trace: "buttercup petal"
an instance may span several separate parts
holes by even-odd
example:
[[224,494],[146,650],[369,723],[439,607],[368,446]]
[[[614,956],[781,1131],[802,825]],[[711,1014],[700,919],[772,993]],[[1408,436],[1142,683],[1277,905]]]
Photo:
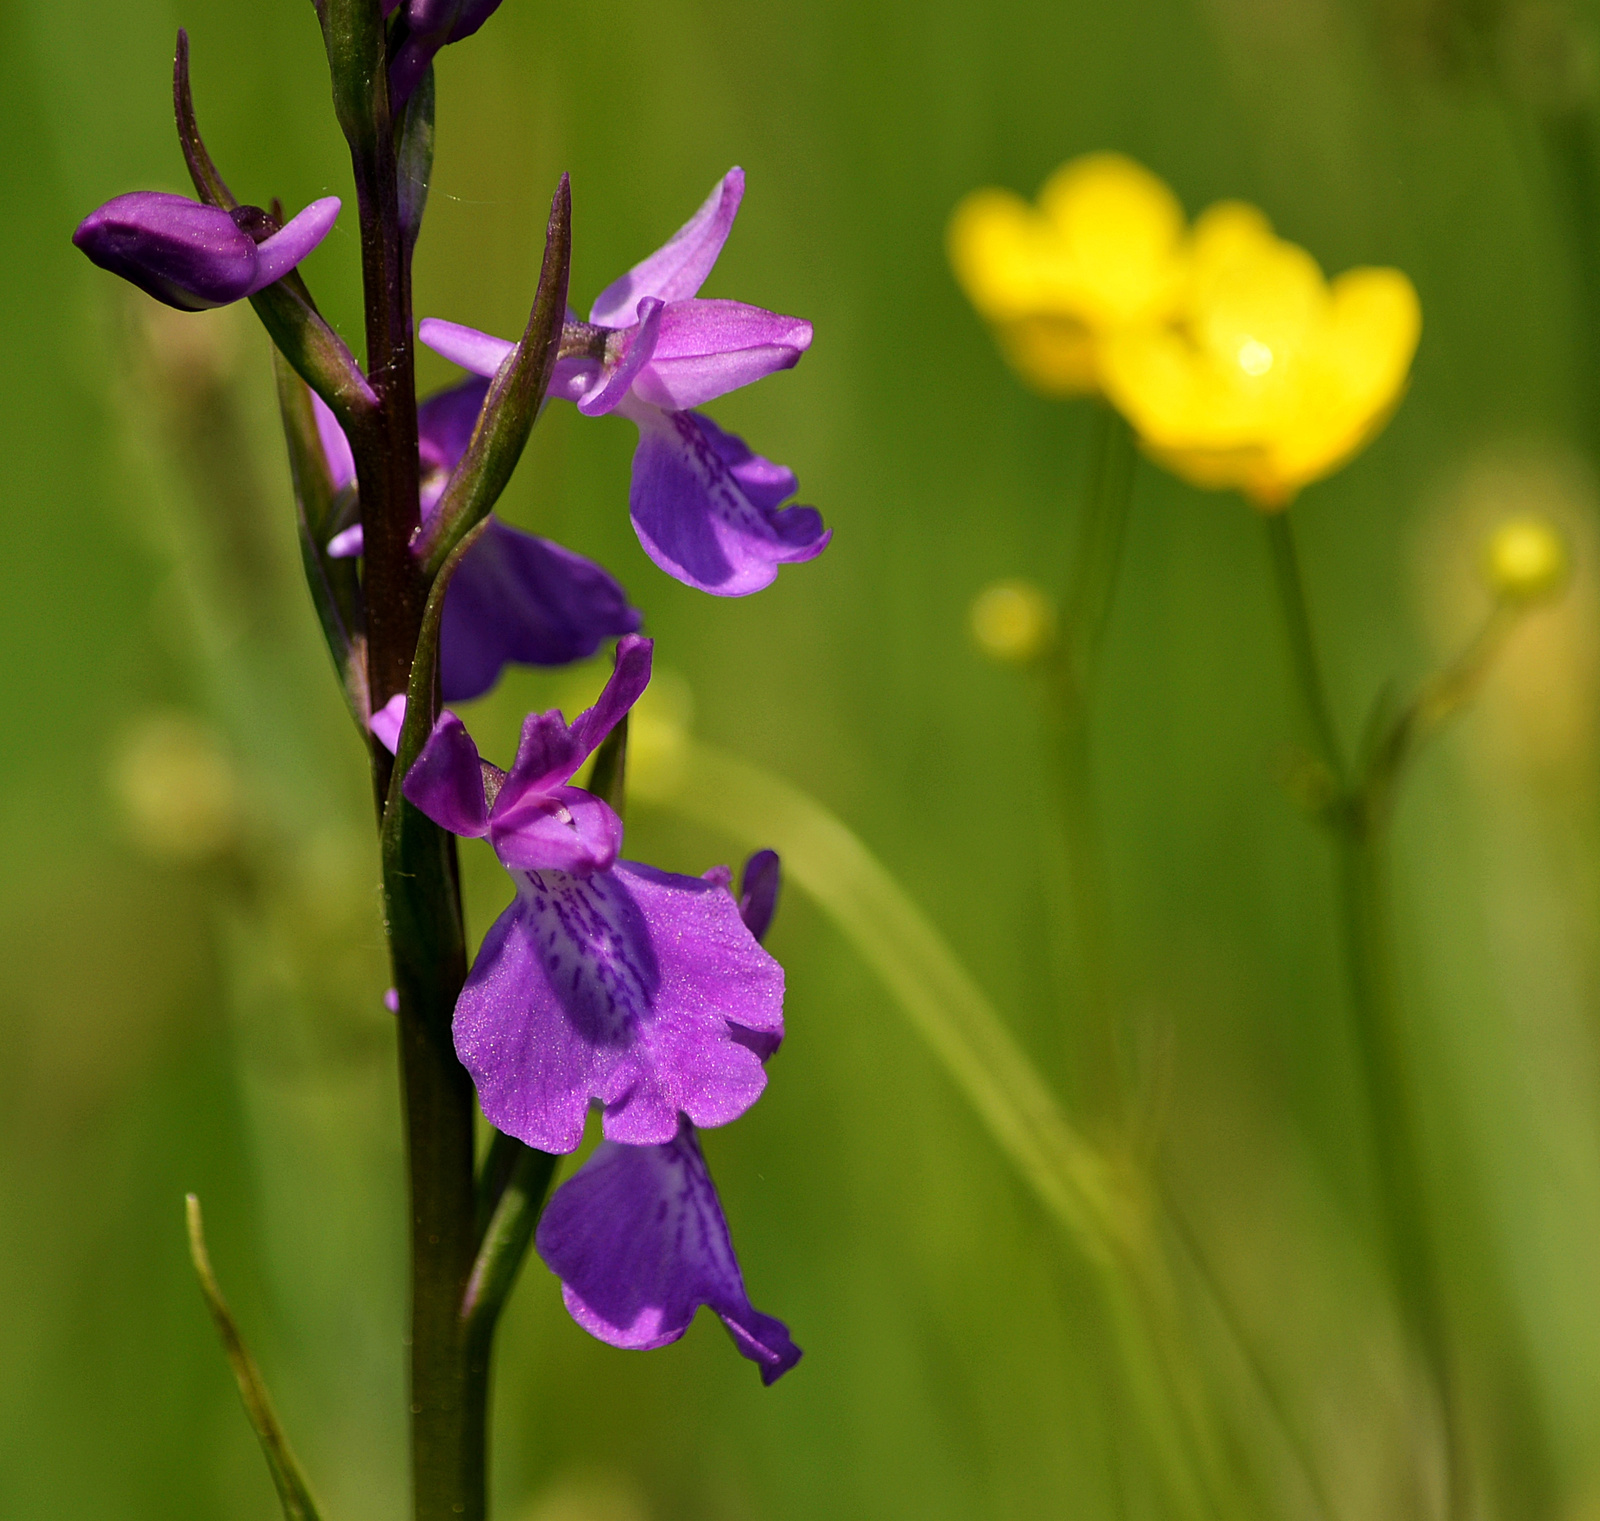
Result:
[[736,166],[723,177],[696,213],[663,247],[635,266],[601,293],[591,311],[589,321],[612,328],[630,325],[640,299],[651,296],[666,302],[686,300],[696,295],[714,265],[729,234],[744,192],[744,172]]
[[658,1146],[630,1147],[604,1141],[579,1171],[555,1192],[538,1224],[536,1248],[548,1267],[562,1280],[564,1303],[580,1326],[609,1345],[633,1349],[653,1349],[681,1338],[700,1305],[708,1305],[723,1319],[741,1353],[759,1366],[764,1383],[771,1384],[802,1357],[783,1323],[751,1307],[720,1202],[692,1128],[685,1122],[671,1141]]

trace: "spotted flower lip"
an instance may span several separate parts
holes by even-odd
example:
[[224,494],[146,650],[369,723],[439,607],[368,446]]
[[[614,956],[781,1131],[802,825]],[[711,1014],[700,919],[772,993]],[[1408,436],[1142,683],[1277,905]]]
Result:
[[[636,632],[642,620],[619,583],[603,567],[552,541],[515,529],[492,516],[481,538],[467,554],[448,587],[441,628],[440,663],[442,690],[446,702],[464,702],[490,691],[507,664],[560,665],[592,656],[605,640]],[[439,501],[450,473],[465,452],[488,386],[475,378],[428,398],[418,408],[422,514],[425,521]],[[355,467],[349,444],[330,410],[312,396],[320,437],[335,491],[346,490],[355,483]],[[362,529],[358,523],[333,536],[326,549],[334,558],[360,555],[363,545]]]
[[[600,1340],[626,1349],[652,1349],[681,1338],[701,1304],[710,1306],[724,1322],[741,1354],[756,1362],[768,1386],[802,1357],[783,1322],[755,1310],[750,1303],[722,1207],[691,1123],[684,1117],[672,1141],[653,1147],[626,1147],[605,1140],[578,1171],[556,1191],[540,1222],[535,1245],[545,1263],[562,1281],[564,1302],[577,1323]],[[743,872],[737,909],[747,929],[759,942],[770,924],[779,889],[780,865],[777,853],[765,849],[749,857]],[[706,873],[706,881],[726,888],[732,875],[723,866]],[[761,1054],[764,1061],[778,1045],[774,1038]]]
[[320,198],[259,243],[225,210],[164,192],[139,191],[117,197],[88,215],[74,232],[73,243],[96,264],[124,278],[161,302],[182,310],[196,311],[225,305],[252,295],[284,277],[330,232],[342,205],[337,197]]
[[702,1127],[728,1123],[748,1109],[766,1085],[761,1056],[782,1038],[783,973],[748,930],[726,885],[617,859],[622,823],[600,799],[568,784],[575,771],[630,708],[648,682],[651,642],[632,635],[619,640],[616,669],[596,704],[568,725],[559,712],[529,715],[509,774],[485,764],[459,718],[445,711],[402,785],[406,799],[434,821],[457,835],[487,838],[517,884],[517,896],[488,932],[456,1005],[453,1030],[457,1054],[474,1078],[485,1115],[496,1128],[546,1152],[565,1153],[578,1147],[589,1101],[601,1103],[605,1136],[630,1145],[656,1145],[675,1138],[681,1113]]
[[[633,466],[629,508],[642,545],[657,565],[683,583],[719,595],[746,596],[772,583],[781,564],[802,562],[819,556],[831,538],[815,508],[781,505],[796,487],[794,474],[756,455],[693,408],[796,363],[813,340],[810,323],[739,302],[697,297],[730,231],[744,192],[744,173],[737,167],[724,176],[692,219],[662,247],[601,292],[586,323],[569,322],[549,393],[575,403],[587,416],[615,412],[635,423],[640,435]],[[432,317],[420,325],[420,338],[444,357],[481,376],[493,376],[514,347],[509,341]],[[788,490],[775,497],[771,488],[781,482]]]

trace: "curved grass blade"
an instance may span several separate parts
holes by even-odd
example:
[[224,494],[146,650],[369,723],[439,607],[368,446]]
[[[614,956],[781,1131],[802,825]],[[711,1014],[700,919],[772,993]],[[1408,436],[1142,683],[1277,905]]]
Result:
[[185,1197],[190,1255],[206,1301],[234,1373],[248,1417],[262,1447],[287,1521],[318,1521],[318,1512],[271,1403],[259,1370],[244,1343],[214,1275],[204,1237],[202,1213],[198,1198],[192,1193]]

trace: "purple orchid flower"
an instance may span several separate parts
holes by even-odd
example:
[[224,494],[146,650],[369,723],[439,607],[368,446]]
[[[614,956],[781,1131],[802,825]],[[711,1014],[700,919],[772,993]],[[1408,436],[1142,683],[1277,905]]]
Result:
[[617,858],[622,822],[600,798],[568,784],[573,774],[629,709],[648,683],[652,643],[631,634],[618,641],[615,671],[596,704],[568,725],[558,711],[528,716],[511,772],[487,766],[458,718],[444,712],[404,782],[404,795],[419,810],[455,835],[487,838],[516,883],[516,898],[486,935],[456,1006],[453,1029],[457,1054],[474,1079],[485,1116],[498,1129],[546,1152],[565,1153],[578,1147],[589,1101],[601,1103],[605,1136],[635,1146],[667,1143],[678,1135],[680,1113],[706,1127],[727,1123],[746,1111],[766,1085],[761,1056],[782,1036],[783,971],[748,931],[724,882],[681,876]]
[[[498,7],[502,0],[405,0],[406,35],[390,61],[389,84],[392,111],[398,113],[417,85],[437,52],[443,47],[472,35],[484,24]],[[401,0],[384,0],[385,16],[400,8]]]
[[[590,657],[606,640],[637,631],[642,619],[617,581],[599,565],[547,539],[519,531],[491,517],[489,527],[458,568],[447,592],[441,628],[440,659],[442,690],[446,702],[468,701],[490,690],[507,663],[554,666]],[[427,399],[418,408],[422,516],[425,521],[437,505],[452,470],[464,454],[487,389],[487,381],[472,380]],[[330,410],[313,396],[320,436],[336,492],[354,485],[356,469],[348,441]],[[359,523],[333,536],[326,548],[334,558],[360,555],[364,543]]]
[[[538,1224],[535,1249],[562,1282],[564,1303],[577,1323],[600,1340],[622,1348],[648,1350],[680,1339],[701,1305],[709,1305],[724,1322],[741,1353],[756,1363],[767,1386],[796,1364],[802,1355],[783,1322],[755,1310],[749,1301],[722,1206],[691,1123],[685,1116],[674,1139],[660,1146],[626,1146],[604,1139],[583,1166],[554,1193]],[[748,930],[759,941],[770,923],[779,885],[779,860],[769,849],[750,857],[744,871],[738,910]],[[725,867],[706,876],[723,886],[729,879]]]
[[255,208],[242,208],[235,214],[176,195],[143,190],[119,196],[90,213],[74,232],[73,241],[94,263],[127,280],[165,304],[190,312],[217,307],[248,297],[285,276],[321,242],[336,221],[342,203],[335,196],[316,200],[283,226],[257,242],[246,228],[260,223],[264,215]]
[[[794,473],[759,456],[692,408],[797,362],[813,338],[810,323],[735,301],[696,298],[726,241],[743,195],[744,172],[734,167],[698,211],[668,243],[601,292],[586,324],[568,320],[550,393],[574,402],[586,416],[615,412],[636,424],[640,437],[633,464],[629,509],[642,546],[659,567],[685,584],[720,595],[743,596],[770,585],[780,564],[808,561],[821,553],[831,536],[814,508],[784,504],[798,489]],[[509,342],[450,322],[427,318],[420,326],[420,338],[440,354],[479,376],[493,376],[514,346]]]

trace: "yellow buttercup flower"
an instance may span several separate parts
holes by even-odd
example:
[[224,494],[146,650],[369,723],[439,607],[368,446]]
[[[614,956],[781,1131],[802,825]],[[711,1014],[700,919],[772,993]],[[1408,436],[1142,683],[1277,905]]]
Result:
[[1007,359],[1030,384],[1050,395],[1091,393],[1100,387],[1100,349],[1108,333],[1174,318],[1185,288],[1185,218],[1181,205],[1163,181],[1121,154],[1095,153],[1070,161],[1049,178],[1034,206],[1008,190],[986,189],[972,193],[957,207],[948,230],[948,253],[959,282],[978,311],[994,325]]
[[1109,398],[1126,415],[1149,453],[1182,477],[1205,488],[1237,487],[1263,510],[1282,510],[1305,485],[1336,470],[1379,432],[1403,395],[1420,330],[1420,306],[1410,279],[1396,269],[1354,269],[1328,282],[1309,253],[1277,237],[1259,210],[1231,201],[1213,207],[1197,219],[1190,242],[1188,284],[1175,320],[1117,328],[1100,344],[1101,381]]

